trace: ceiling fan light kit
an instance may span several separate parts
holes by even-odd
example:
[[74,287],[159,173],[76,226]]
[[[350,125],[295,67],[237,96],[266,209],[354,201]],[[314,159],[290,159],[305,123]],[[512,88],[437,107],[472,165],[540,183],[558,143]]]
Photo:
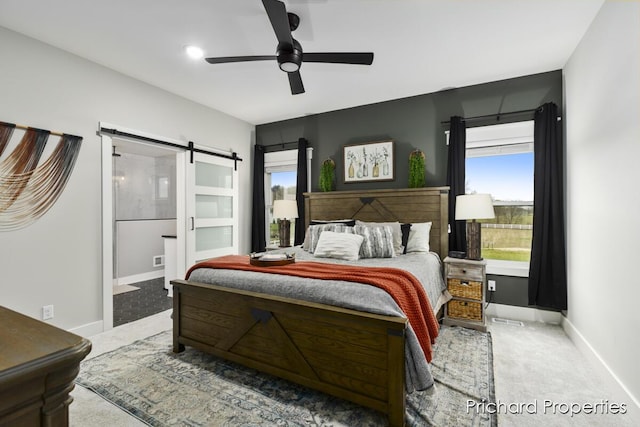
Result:
[[299,70],[303,62],[330,63],[343,64],[372,65],[374,53],[368,52],[345,52],[303,53],[302,47],[298,41],[293,38],[291,32],[298,28],[300,20],[297,14],[287,13],[284,3],[278,0],[261,0],[266,11],[278,42],[276,55],[249,56],[219,57],[205,58],[206,62],[213,64],[267,60],[277,60],[280,69],[287,73],[292,95],[299,94],[305,92]]
[[299,71],[303,58],[302,46],[293,38],[293,45],[288,45],[285,43],[279,43],[277,51],[277,59],[280,69],[288,73]]

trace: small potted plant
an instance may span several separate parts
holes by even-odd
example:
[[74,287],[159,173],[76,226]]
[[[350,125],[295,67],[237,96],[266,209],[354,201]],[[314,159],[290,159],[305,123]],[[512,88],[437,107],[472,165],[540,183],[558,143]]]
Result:
[[320,171],[320,178],[319,183],[321,191],[326,192],[335,190],[335,162],[331,158],[327,158],[329,159],[324,160],[321,166]]
[[419,188],[424,187],[425,183],[425,155],[420,149],[416,149],[410,153],[409,158],[409,177],[408,184],[409,188]]

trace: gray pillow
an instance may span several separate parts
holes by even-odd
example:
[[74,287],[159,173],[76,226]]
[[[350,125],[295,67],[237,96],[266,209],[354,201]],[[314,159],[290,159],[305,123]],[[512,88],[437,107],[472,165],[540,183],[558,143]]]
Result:
[[387,226],[370,226],[356,225],[353,232],[364,237],[360,250],[360,258],[390,258],[396,255],[394,248],[394,236],[391,227]]
[[372,227],[379,226],[387,226],[391,227],[393,233],[394,251],[398,255],[403,253],[402,238],[402,233],[401,226],[400,222],[367,222],[356,220],[356,225],[363,225]]

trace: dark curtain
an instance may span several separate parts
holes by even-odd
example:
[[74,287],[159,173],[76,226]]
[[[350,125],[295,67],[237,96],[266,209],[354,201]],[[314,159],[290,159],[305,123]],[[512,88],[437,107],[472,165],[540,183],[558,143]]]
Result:
[[265,208],[264,169],[264,147],[260,145],[254,145],[254,152],[253,187],[252,218],[252,252],[263,252],[266,248]]
[[307,149],[308,141],[301,137],[298,141],[297,172],[296,193],[296,197],[298,212],[298,218],[295,223],[295,230],[294,245],[300,245],[303,243],[305,235],[305,206],[303,193],[307,191],[307,181],[308,177],[307,164]]
[[546,103],[536,111],[534,117],[534,208],[532,249],[529,276],[529,304],[537,306],[563,310],[567,308],[567,284],[565,247],[563,157],[562,128],[558,120],[557,106],[553,103]]
[[466,127],[463,118],[454,115],[450,120],[450,130],[448,152],[447,184],[450,188],[449,197],[449,210],[448,214],[451,231],[449,235],[449,251],[466,251],[466,221],[455,221],[456,196],[465,194],[465,171]]

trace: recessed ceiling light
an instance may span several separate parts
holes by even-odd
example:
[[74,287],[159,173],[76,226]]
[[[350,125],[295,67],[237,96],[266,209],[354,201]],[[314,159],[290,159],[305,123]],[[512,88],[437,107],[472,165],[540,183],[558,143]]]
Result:
[[185,50],[188,56],[193,59],[201,59],[204,55],[204,53],[202,49],[196,46],[186,46]]

